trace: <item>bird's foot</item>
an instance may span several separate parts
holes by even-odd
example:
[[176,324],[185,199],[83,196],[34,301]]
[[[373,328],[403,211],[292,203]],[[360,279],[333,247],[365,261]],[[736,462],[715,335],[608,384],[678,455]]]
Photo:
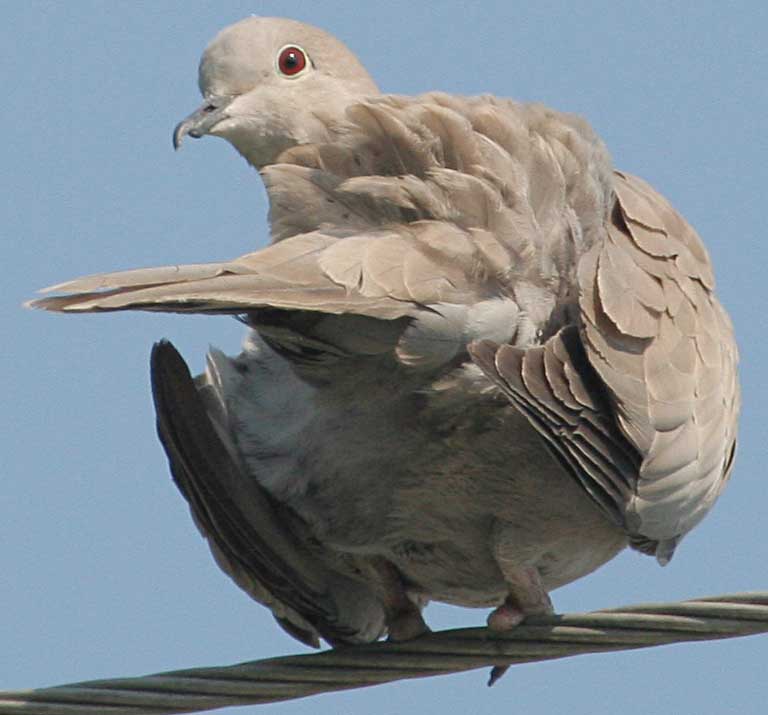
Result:
[[516,626],[528,615],[548,614],[553,612],[552,602],[543,586],[538,570],[533,567],[520,567],[513,569],[505,568],[505,575],[509,588],[509,593],[503,604],[499,606],[488,616],[487,623],[489,628],[498,631],[508,630]]
[[384,557],[370,560],[375,566],[385,612],[388,634],[388,640],[396,642],[405,641],[418,637],[431,631],[422,617],[420,603],[424,603],[415,592],[409,595],[402,577],[398,569]]
[[[510,630],[518,625],[529,615],[549,614],[554,612],[551,599],[544,589],[537,570],[533,568],[524,568],[515,572],[513,579],[509,579],[510,585],[510,592],[505,601],[491,612],[487,619],[487,624],[490,629],[497,632],[502,632]],[[503,676],[509,666],[493,666],[487,685],[492,686]]]
[[395,642],[406,641],[420,636],[430,631],[417,606],[410,604],[410,606],[391,615],[388,621],[388,640]]
[[490,629],[499,632],[510,630],[524,620],[526,614],[517,606],[508,602],[497,607],[487,618],[487,624]]
[[517,600],[510,596],[506,601],[491,612],[487,619],[487,624],[490,629],[499,632],[510,630],[521,623],[527,616],[532,615],[550,614],[554,612],[550,597],[544,592],[540,601],[522,607]]

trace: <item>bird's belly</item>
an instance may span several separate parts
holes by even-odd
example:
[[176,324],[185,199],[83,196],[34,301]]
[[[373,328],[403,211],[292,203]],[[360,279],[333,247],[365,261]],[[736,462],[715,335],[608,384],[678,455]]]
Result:
[[266,481],[277,498],[289,504],[309,525],[314,538],[339,552],[385,557],[398,568],[407,586],[428,598],[469,606],[486,606],[501,602],[508,590],[500,563],[537,567],[547,590],[580,578],[613,557],[627,542],[623,531],[609,522],[590,498],[548,453],[538,435],[509,403],[485,393],[447,396],[440,394],[396,402],[391,394],[369,390],[365,398],[351,405],[336,400],[313,405],[314,417],[293,433],[292,441]]
[[628,543],[624,530],[611,523],[592,500],[548,452],[528,424],[513,408],[504,407],[505,416],[493,431],[467,435],[466,439],[445,446],[444,460],[422,470],[419,477],[397,490],[383,540],[389,549],[388,555],[411,584],[430,598],[466,606],[487,606],[500,603],[510,591],[504,572],[511,568],[536,568],[547,591],[581,578],[614,557]]

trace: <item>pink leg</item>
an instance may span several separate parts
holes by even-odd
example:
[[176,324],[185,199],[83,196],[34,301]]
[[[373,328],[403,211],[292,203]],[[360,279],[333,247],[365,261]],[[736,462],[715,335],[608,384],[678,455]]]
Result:
[[[510,586],[510,590],[505,602],[492,611],[487,620],[487,624],[490,629],[499,632],[510,630],[519,624],[529,615],[553,613],[553,607],[549,596],[544,589],[537,569],[527,567],[513,570],[505,569],[505,576]],[[492,686],[507,672],[508,666],[494,666],[487,685]]]
[[488,617],[487,623],[490,628],[497,631],[509,630],[517,625],[528,615],[552,613],[553,609],[551,601],[542,584],[537,569],[530,567],[504,571],[510,588],[509,593],[504,603],[497,607]]

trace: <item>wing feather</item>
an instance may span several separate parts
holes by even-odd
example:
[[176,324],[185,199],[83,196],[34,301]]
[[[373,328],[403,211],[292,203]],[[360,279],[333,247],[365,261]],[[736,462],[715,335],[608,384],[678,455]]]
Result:
[[222,569],[255,599],[269,606],[280,624],[292,635],[308,645],[319,647],[318,635],[333,643],[373,640],[384,631],[384,612],[379,602],[363,585],[326,569],[321,558],[310,551],[297,535],[301,533],[293,517],[293,529],[286,526],[291,520],[253,475],[246,475],[234,447],[228,443],[226,425],[220,424],[223,412],[209,412],[182,358],[169,342],[155,344],[152,354],[152,384],[157,416],[158,433],[168,456],[174,481],[189,504],[194,518]]
[[[264,307],[354,314],[389,320],[413,315],[418,305],[442,302],[471,303],[475,296],[475,261],[455,261],[452,251],[452,241],[465,242],[464,233],[452,226],[425,222],[396,230],[378,231],[356,236],[339,236],[318,232],[288,238],[259,251],[225,263],[143,269],[85,277],[54,286],[42,292],[63,292],[68,295],[45,297],[29,302],[30,307],[62,312],[91,312],[125,310],[204,313],[245,313]],[[438,252],[419,240],[419,236],[429,232],[441,233],[444,239],[442,250]]]
[[729,475],[740,399],[736,377],[737,351],[730,323],[712,292],[714,284],[709,258],[698,236],[666,200],[640,179],[616,172],[616,207],[607,226],[607,238],[582,259],[579,275],[584,344],[590,361],[608,389],[621,429],[642,456],[635,492],[627,507],[643,535],[659,542],[659,558],[669,558],[675,543],[701,519],[715,501]]
[[729,320],[714,296],[712,274],[706,252],[692,228],[648,184],[628,175],[616,173],[616,205],[603,235],[581,259],[578,267],[580,326],[568,325],[542,345],[525,348],[478,343],[470,349],[473,359],[541,433],[547,445],[611,519],[625,527],[635,548],[655,554],[662,564],[669,560],[679,539],[704,516],[720,492],[731,471],[740,397],[736,376],[737,352]]
[[510,345],[498,346],[488,341],[480,341],[469,348],[475,362],[529,420],[542,436],[545,444],[613,522],[621,526],[627,527],[625,506],[629,501],[640,460],[639,455],[609,417],[608,406],[597,379],[589,365],[576,326],[569,326],[560,331],[542,346],[519,348]]

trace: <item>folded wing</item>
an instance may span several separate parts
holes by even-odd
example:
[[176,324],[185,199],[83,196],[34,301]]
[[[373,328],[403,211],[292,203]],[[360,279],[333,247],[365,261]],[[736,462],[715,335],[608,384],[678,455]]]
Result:
[[695,232],[659,194],[638,178],[616,173],[616,206],[606,226],[605,240],[595,245],[579,262],[580,326],[563,330],[540,347],[524,349],[480,343],[471,350],[476,361],[542,433],[551,449],[612,519],[624,525],[637,549],[655,554],[662,564],[669,560],[679,539],[703,518],[723,488],[732,467],[740,396],[736,376],[737,351],[729,319],[713,294],[714,283],[707,254]]
[[260,484],[255,475],[246,474],[227,435],[226,426],[217,424],[215,413],[208,410],[182,358],[169,342],[155,344],[151,358],[153,392],[157,415],[158,433],[168,456],[174,481],[189,504],[193,516],[221,568],[255,599],[269,607],[280,624],[292,635],[306,644],[317,647],[319,635],[333,644],[376,640],[385,630],[385,616],[380,601],[365,584],[328,568],[322,554],[311,552],[306,541],[297,536],[296,517],[285,513]]

